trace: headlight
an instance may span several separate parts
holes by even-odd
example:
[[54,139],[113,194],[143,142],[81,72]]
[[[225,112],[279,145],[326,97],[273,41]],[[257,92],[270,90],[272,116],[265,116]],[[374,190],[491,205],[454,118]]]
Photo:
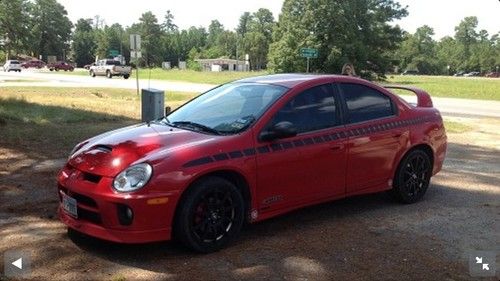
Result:
[[140,163],[142,164],[137,164],[129,167],[116,176],[113,182],[114,189],[120,192],[129,192],[137,190],[141,188],[146,185],[152,174],[152,168],[149,164],[145,163]]

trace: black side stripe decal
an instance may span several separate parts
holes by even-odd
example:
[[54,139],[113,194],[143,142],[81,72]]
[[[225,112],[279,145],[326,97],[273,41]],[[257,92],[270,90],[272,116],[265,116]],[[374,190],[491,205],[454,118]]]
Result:
[[327,142],[333,140],[342,139],[353,136],[360,136],[404,126],[414,125],[435,120],[437,119],[437,116],[428,116],[424,117],[419,117],[412,119],[398,121],[366,126],[355,129],[351,129],[325,135],[315,136],[314,138],[308,137],[291,141],[285,141],[262,146],[254,148],[253,147],[240,150],[237,150],[226,153],[221,153],[192,160],[183,165],[185,168],[208,164],[214,162],[223,161],[231,159],[236,159],[253,156],[257,154],[263,154],[280,151]]

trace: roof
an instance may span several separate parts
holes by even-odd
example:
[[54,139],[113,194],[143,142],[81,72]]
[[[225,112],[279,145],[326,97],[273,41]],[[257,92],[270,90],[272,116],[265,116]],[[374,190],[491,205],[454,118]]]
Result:
[[344,78],[347,76],[333,75],[329,75],[307,74],[275,74],[273,75],[269,75],[246,78],[237,81],[235,82],[254,83],[258,83],[273,84],[291,88],[301,83],[318,79],[325,78],[340,78],[340,77]]

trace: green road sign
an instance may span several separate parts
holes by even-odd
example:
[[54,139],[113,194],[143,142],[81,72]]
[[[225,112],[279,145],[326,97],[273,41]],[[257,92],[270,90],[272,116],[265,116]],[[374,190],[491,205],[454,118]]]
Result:
[[318,50],[313,48],[301,48],[300,51],[300,53],[302,57],[311,58],[317,58],[318,56]]
[[110,50],[109,53],[109,55],[115,57],[119,55],[121,53],[117,50]]

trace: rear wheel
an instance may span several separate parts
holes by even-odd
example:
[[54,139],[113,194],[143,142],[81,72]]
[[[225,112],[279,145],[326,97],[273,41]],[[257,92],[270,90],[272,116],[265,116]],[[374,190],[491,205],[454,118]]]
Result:
[[429,157],[423,150],[413,150],[406,155],[400,163],[394,179],[394,186],[392,190],[393,195],[400,201],[407,204],[416,202],[422,198],[428,188],[432,171],[432,165]]
[[176,214],[174,229],[176,237],[180,240],[188,247],[198,252],[207,253],[220,250],[239,234],[244,220],[244,201],[242,195],[234,185],[226,180],[218,177],[209,177],[198,182],[188,190]]
[[109,70],[107,70],[106,73],[106,77],[110,79],[113,77],[113,76]]
[[129,75],[124,75],[123,77],[124,79],[128,79],[129,77]]

